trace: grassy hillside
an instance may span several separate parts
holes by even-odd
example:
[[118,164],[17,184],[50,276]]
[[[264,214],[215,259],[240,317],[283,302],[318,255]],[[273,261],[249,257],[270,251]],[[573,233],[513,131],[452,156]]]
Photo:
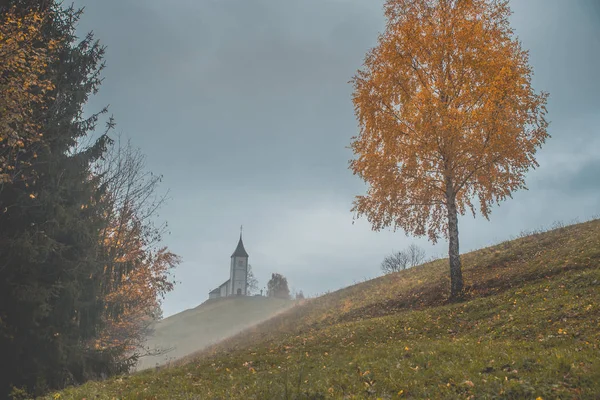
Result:
[[305,302],[270,320],[159,372],[148,371],[103,382],[92,382],[60,392],[60,398],[195,399],[322,399],[326,398],[363,399],[429,398],[434,399],[597,399],[600,391],[600,222],[596,220],[514,240],[463,255],[467,299],[462,303],[448,304],[447,260],[440,260],[412,269],[366,282]]
[[157,323],[154,334],[144,345],[152,349],[156,348],[171,349],[170,351],[160,356],[146,357],[142,358],[137,368],[139,370],[165,364],[172,360],[177,359],[231,336],[247,328],[274,316],[290,307],[294,303],[286,300],[262,297],[235,297],[229,298],[210,300],[193,309],[187,310],[164,319]]

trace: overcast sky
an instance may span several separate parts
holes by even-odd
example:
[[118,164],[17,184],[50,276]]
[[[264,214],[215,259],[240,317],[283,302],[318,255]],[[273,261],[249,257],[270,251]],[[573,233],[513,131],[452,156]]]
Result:
[[[147,155],[148,169],[165,177],[161,189],[170,191],[170,200],[161,211],[159,219],[168,221],[171,233],[165,243],[184,260],[176,272],[177,286],[164,303],[165,317],[205,302],[209,291],[229,278],[229,258],[237,243],[240,225],[244,224],[244,244],[262,288],[273,271],[286,275],[291,287],[312,296],[379,275],[379,266],[383,256],[416,242],[431,255],[441,255],[448,249],[445,241],[434,247],[424,239],[407,237],[403,232],[373,232],[365,219],[352,224],[351,204],[355,195],[364,193],[366,186],[346,168],[352,152],[346,148],[358,130],[351,101],[351,79],[384,26],[382,0],[76,0],[74,5],[87,7],[79,26],[81,34],[91,30],[107,46],[105,80],[98,95],[89,104],[90,112],[108,104],[121,132]],[[510,238],[523,230],[551,224],[555,220],[587,219],[600,212],[600,78],[600,3],[596,0],[513,0],[513,25],[524,47],[530,49],[535,89],[550,92],[549,114],[551,138],[537,155],[540,166],[526,177],[530,190],[519,192],[495,210],[489,221],[468,215],[460,219],[461,251],[466,252]]]

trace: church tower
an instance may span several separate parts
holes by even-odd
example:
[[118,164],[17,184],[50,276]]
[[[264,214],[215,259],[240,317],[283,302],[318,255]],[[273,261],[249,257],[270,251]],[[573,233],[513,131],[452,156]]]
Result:
[[231,256],[230,277],[229,286],[227,295],[247,295],[247,284],[248,260],[249,256],[244,247],[242,237],[242,233],[240,230],[240,236],[239,241],[235,250]]

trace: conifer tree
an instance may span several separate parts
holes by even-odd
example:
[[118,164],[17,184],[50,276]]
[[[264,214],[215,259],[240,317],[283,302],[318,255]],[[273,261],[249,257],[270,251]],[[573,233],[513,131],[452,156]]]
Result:
[[83,345],[97,334],[101,312],[97,280],[89,279],[102,273],[102,265],[97,261],[98,233],[104,226],[100,200],[102,192],[98,179],[91,172],[91,166],[104,152],[109,140],[105,134],[88,146],[80,145],[95,128],[100,116],[105,110],[88,118],[83,118],[83,106],[99,85],[104,49],[90,34],[79,42],[75,36],[75,24],[81,13],[72,8],[64,9],[53,2],[16,2],[2,3],[1,15],[5,17],[10,6],[23,15],[33,11],[43,15],[43,24],[37,45],[52,41],[57,43],[55,55],[41,78],[51,81],[52,89],[35,104],[31,104],[30,119],[39,126],[40,138],[19,153],[24,179],[5,183],[0,195],[0,365],[3,372],[0,376],[0,397],[6,395],[11,386],[22,387],[37,395],[48,389],[114,372],[110,355],[90,352]]
[[[160,202],[147,202],[161,177],[146,180],[142,155],[130,151],[123,160],[126,164],[112,163],[108,149],[122,151],[108,136],[114,125],[112,118],[108,120],[106,130],[95,139],[97,125],[107,110],[103,109],[87,118],[83,116],[83,107],[100,86],[104,49],[90,33],[81,40],[75,36],[75,26],[83,11],[64,7],[52,0],[0,1],[0,58],[7,57],[3,49],[13,46],[19,55],[16,63],[7,58],[1,77],[5,79],[0,87],[7,94],[0,101],[0,151],[0,333],[0,398],[6,397],[13,387],[37,396],[48,390],[128,371],[141,354],[139,348],[150,325],[160,313],[160,297],[173,288],[168,271],[179,263],[179,257],[160,244],[162,230],[154,228],[150,219]],[[18,86],[27,82],[25,90]]]

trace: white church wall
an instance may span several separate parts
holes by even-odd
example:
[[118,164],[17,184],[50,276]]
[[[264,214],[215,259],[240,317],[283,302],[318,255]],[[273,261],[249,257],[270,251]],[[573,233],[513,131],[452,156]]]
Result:
[[234,257],[235,265],[233,270],[234,274],[233,294],[237,295],[239,290],[241,295],[246,295],[247,266],[247,258],[242,258]]
[[230,284],[227,293],[227,295],[231,295],[236,292],[234,287],[235,285],[234,279],[236,277],[234,276],[235,272],[235,259],[233,256],[230,260]]

